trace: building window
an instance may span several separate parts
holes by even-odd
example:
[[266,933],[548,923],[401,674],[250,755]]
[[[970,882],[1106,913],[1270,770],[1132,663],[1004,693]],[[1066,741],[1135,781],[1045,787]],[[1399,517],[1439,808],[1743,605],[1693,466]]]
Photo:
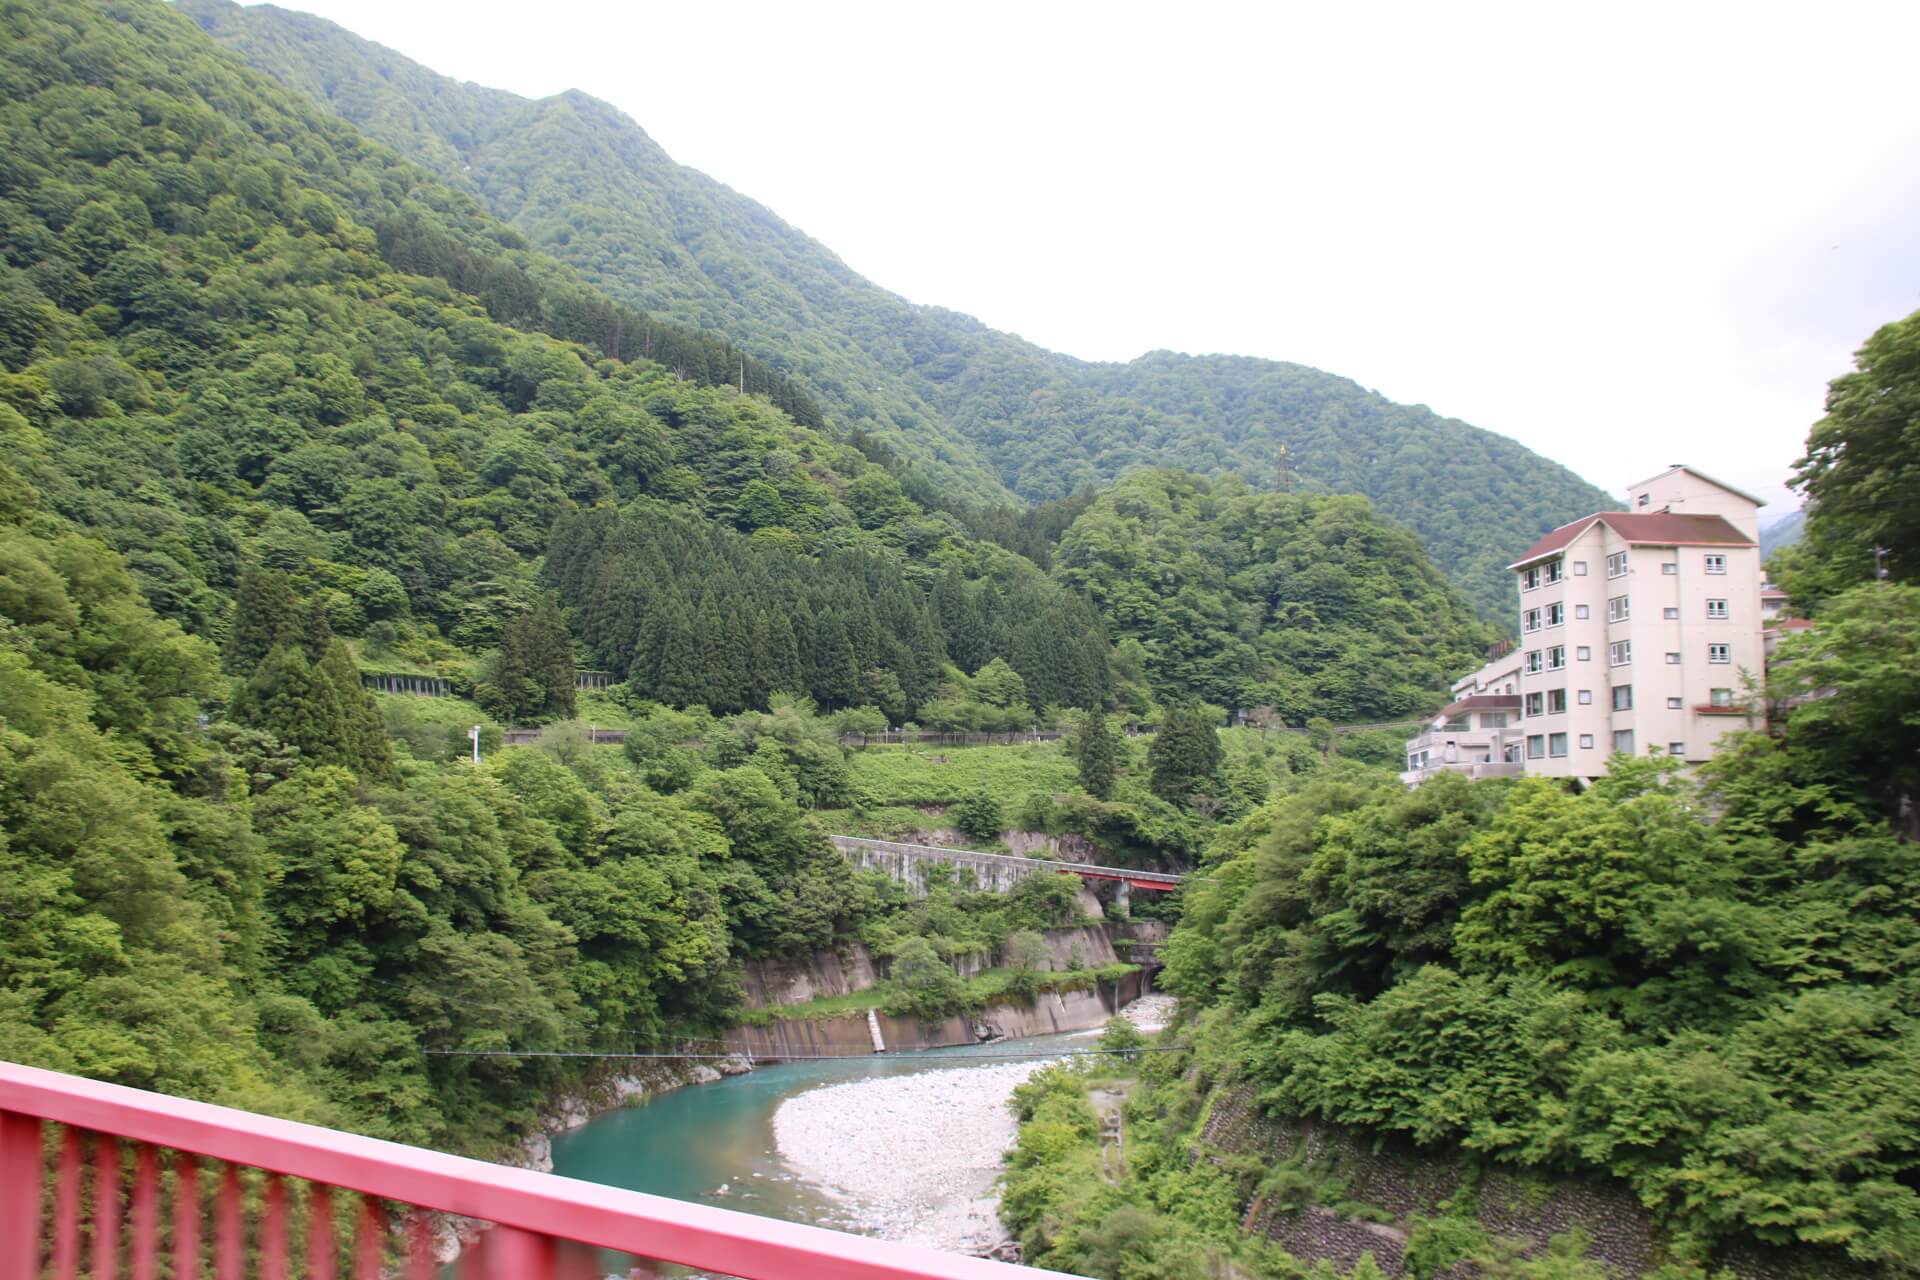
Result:
[[1543,568],[1542,579],[1543,583],[1550,585],[1560,582],[1564,576],[1563,561],[1557,559],[1547,563]]
[[1594,745],[1594,737],[1590,734],[1580,734],[1578,746],[1583,750],[1591,750]]
[[1546,649],[1546,666],[1548,670],[1560,670],[1566,666],[1565,650],[1564,646],[1554,646]]
[[1669,742],[1667,746],[1668,755],[1675,758],[1684,758],[1685,754],[1685,747],[1683,742]]
[[1730,663],[1730,644],[1709,644],[1708,649],[1708,662],[1714,664],[1725,664]]
[[1729,616],[1728,601],[1724,599],[1707,599],[1706,604],[1706,615],[1709,620],[1726,620]]
[[1546,625],[1550,627],[1562,625],[1565,620],[1564,604],[1557,602],[1546,606]]
[[1632,660],[1632,648],[1631,641],[1622,641],[1609,644],[1609,657],[1610,665],[1616,667],[1630,664]]
[[1555,689],[1547,691],[1546,698],[1546,708],[1547,714],[1562,714],[1567,711],[1566,689]]
[[1614,686],[1611,691],[1613,711],[1625,711],[1633,709],[1633,696],[1632,685],[1624,685]]
[[1613,749],[1615,753],[1631,755],[1634,751],[1634,732],[1630,730],[1618,730],[1613,733]]
[[1726,557],[1722,554],[1706,554],[1704,558],[1704,566],[1706,574],[1721,575],[1726,574]]
[[1663,620],[1678,620],[1680,616],[1680,610],[1676,607],[1665,607],[1663,610]]
[[1642,507],[1650,505],[1651,493],[1643,493],[1638,496],[1636,505]]
[[1536,717],[1543,714],[1543,694],[1539,692],[1525,694],[1525,707],[1524,714],[1528,717]]
[[1620,552],[1607,555],[1607,577],[1611,579],[1624,576],[1628,573],[1629,557],[1628,552]]
[[1712,688],[1710,692],[1710,705],[1717,707],[1733,707],[1733,690],[1729,688]]
[[1630,616],[1630,598],[1626,596],[1619,596],[1608,599],[1608,622],[1618,622],[1628,620]]
[[1525,611],[1523,618],[1523,631],[1532,632],[1539,630],[1541,625],[1541,612],[1538,608]]
[[1540,571],[1538,567],[1531,567],[1521,572],[1521,590],[1525,592],[1537,589],[1540,584]]
[[1584,561],[1573,562],[1572,569],[1573,576],[1587,576],[1587,563]]
[[1548,735],[1549,756],[1557,758],[1567,757],[1568,735],[1563,732]]
[[1589,646],[1576,646],[1576,661],[1591,661],[1591,650]]
[[1538,674],[1542,669],[1542,652],[1538,650],[1526,651],[1524,669],[1526,674]]
[[1575,616],[1577,620],[1587,620],[1590,615],[1589,606],[1585,604],[1577,604],[1575,607]]
[[1592,691],[1583,689],[1577,692],[1577,701],[1579,705],[1592,705]]
[[1663,562],[1661,567],[1663,575],[1670,576],[1678,575],[1678,566],[1676,562]]
[[1482,713],[1481,722],[1481,728],[1506,728],[1509,722],[1509,716],[1504,712]]
[[1528,759],[1539,759],[1544,758],[1544,750],[1545,740],[1543,735],[1529,735],[1526,739],[1526,754]]
[[1684,700],[1680,697],[1670,697],[1666,700],[1668,709],[1679,710],[1684,708]]
[[1679,652],[1668,651],[1665,655],[1665,660],[1668,665],[1677,665],[1681,663],[1682,656]]

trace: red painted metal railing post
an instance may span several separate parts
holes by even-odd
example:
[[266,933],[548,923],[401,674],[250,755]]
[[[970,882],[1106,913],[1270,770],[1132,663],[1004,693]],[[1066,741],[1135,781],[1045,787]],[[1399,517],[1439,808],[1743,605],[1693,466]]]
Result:
[[229,1162],[223,1169],[215,1212],[215,1280],[243,1280],[245,1259],[243,1195],[237,1168]]
[[37,1280],[39,1272],[40,1218],[40,1194],[43,1166],[40,1122],[36,1117],[0,1110],[0,1183],[13,1190],[11,1194],[0,1196],[0,1280]]
[[106,1133],[95,1133],[94,1149],[92,1270],[93,1280],[114,1280],[118,1273],[121,1205],[119,1179],[121,1149],[118,1139]]
[[261,1274],[264,1280],[287,1280],[289,1259],[288,1200],[283,1180],[276,1174],[270,1174],[267,1181],[260,1234]]
[[511,1227],[497,1226],[485,1233],[479,1257],[478,1280],[554,1280],[555,1243],[551,1237]]
[[415,1208],[409,1216],[408,1229],[408,1253],[405,1273],[407,1280],[432,1280],[436,1269],[433,1253],[432,1226],[429,1214],[424,1210]]
[[155,1280],[158,1272],[159,1242],[158,1208],[159,1178],[156,1152],[152,1146],[141,1142],[135,1153],[132,1213],[132,1238],[130,1244],[130,1268],[133,1280]]
[[174,1203],[174,1257],[173,1280],[198,1280],[200,1257],[200,1207],[197,1162],[191,1154],[183,1152],[177,1155]]
[[385,1210],[374,1197],[363,1195],[356,1230],[354,1280],[382,1280],[382,1266],[387,1227]]
[[318,1182],[309,1185],[307,1228],[307,1280],[333,1280],[335,1273],[335,1263],[331,1188]]
[[53,1269],[56,1280],[76,1280],[79,1260],[80,1178],[81,1170],[81,1141],[79,1132],[73,1126],[65,1126],[61,1149],[56,1188]]

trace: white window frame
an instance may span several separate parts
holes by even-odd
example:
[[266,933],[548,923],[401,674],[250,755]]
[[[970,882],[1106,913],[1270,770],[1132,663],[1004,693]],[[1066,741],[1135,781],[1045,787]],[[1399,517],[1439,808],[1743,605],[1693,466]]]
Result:
[[1564,646],[1551,646],[1546,649],[1546,669],[1552,671],[1564,669],[1566,665],[1566,651]]
[[1704,555],[1704,572],[1710,575],[1724,575],[1727,571],[1727,560],[1725,554],[1712,553]]
[[1614,579],[1626,576],[1629,571],[1630,564],[1628,552],[1624,551],[1608,554],[1606,564],[1607,568],[1606,575],[1608,579]]
[[1612,642],[1609,646],[1609,666],[1616,667],[1630,665],[1632,661],[1632,644],[1631,640]]
[[1541,629],[1541,610],[1537,608],[1525,611],[1523,615],[1523,633],[1531,633]]
[[1625,595],[1608,598],[1608,622],[1613,623],[1630,620],[1630,597]]
[[1520,571],[1520,589],[1523,593],[1535,590],[1540,586],[1540,571],[1537,565]]
[[1553,602],[1546,606],[1546,626],[1553,627],[1563,625],[1565,618],[1565,605],[1561,602]]
[[1565,577],[1563,561],[1558,559],[1547,562],[1543,567],[1542,580],[1544,585],[1551,585],[1559,583]]
[[1708,620],[1726,620],[1730,617],[1729,610],[1729,602],[1725,599],[1708,598],[1705,603],[1706,607],[1706,616]]
[[1731,645],[1726,643],[1708,644],[1708,664],[1722,665],[1731,663]]
[[1530,650],[1525,652],[1524,667],[1524,673],[1531,675],[1540,673],[1543,669],[1542,650]]

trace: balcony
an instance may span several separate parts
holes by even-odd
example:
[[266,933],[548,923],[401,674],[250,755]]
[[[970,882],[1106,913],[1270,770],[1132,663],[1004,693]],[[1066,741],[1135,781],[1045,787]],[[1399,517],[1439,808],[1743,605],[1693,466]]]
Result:
[[632,1274],[654,1276],[653,1262],[669,1262],[751,1280],[1013,1280],[1062,1274],[970,1258],[512,1168],[9,1063],[0,1063],[0,1280],[77,1276],[85,1253],[91,1276],[152,1279],[166,1269],[175,1280],[340,1276],[344,1260],[354,1280],[430,1280],[440,1272],[432,1247],[434,1210],[494,1223],[460,1259],[459,1274],[493,1280],[589,1280],[609,1273],[601,1249],[642,1260]]
[[1456,773],[1465,775],[1471,780],[1521,777],[1524,773],[1524,763],[1516,761],[1497,761],[1483,762],[1467,761],[1445,762],[1433,761],[1423,769],[1402,772],[1400,776],[1403,785],[1414,786],[1441,773]]

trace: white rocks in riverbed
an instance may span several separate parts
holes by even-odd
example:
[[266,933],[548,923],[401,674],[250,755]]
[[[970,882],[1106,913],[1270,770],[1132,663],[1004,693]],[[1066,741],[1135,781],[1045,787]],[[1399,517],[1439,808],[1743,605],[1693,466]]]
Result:
[[807,1181],[849,1202],[854,1224],[882,1238],[958,1251],[989,1247],[1005,1237],[997,1213],[996,1183],[1003,1153],[1013,1145],[1017,1129],[1007,1103],[1013,1089],[1047,1063],[1034,1061],[876,1078],[812,1090],[789,1099],[775,1112],[774,1131],[779,1154]]
[[1176,1004],[1175,996],[1156,993],[1151,993],[1140,997],[1123,1009],[1120,1016],[1125,1018],[1144,1034],[1153,1035],[1166,1027],[1172,1019]]

